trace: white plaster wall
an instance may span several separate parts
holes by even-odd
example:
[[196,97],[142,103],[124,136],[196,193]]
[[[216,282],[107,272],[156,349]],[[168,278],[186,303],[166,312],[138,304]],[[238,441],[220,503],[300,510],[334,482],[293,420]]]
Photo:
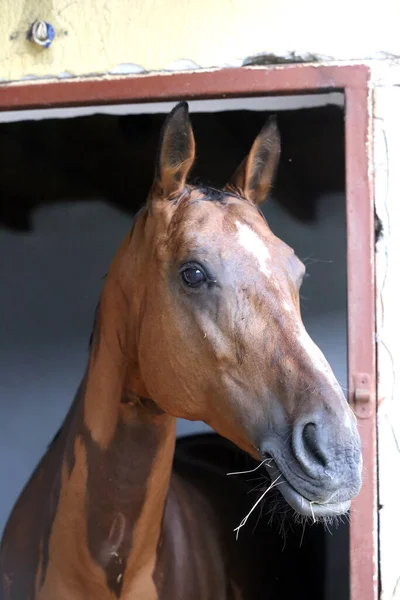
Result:
[[[290,96],[258,97],[206,100],[193,100],[189,102],[190,112],[204,112],[233,111],[243,109],[258,111],[274,111],[291,110],[299,108],[316,107],[331,104],[344,107],[344,95],[341,91],[316,94],[298,94]],[[156,103],[124,104],[118,105],[77,107],[65,109],[54,108],[50,109],[46,108],[34,110],[8,111],[0,112],[0,122],[8,122],[49,119],[53,118],[66,119],[74,117],[91,115],[97,113],[113,115],[168,113],[175,106],[177,102],[158,102]]]
[[[362,60],[389,55],[400,55],[400,8],[397,0],[337,0],[333,2],[326,0],[284,0],[217,0],[179,0],[135,2],[131,0],[29,0],[3,0],[0,21],[0,79],[11,81],[34,78],[110,75],[160,70],[174,70],[242,65],[247,58],[262,54],[290,58],[294,55],[311,60]],[[32,22],[38,18],[51,23],[55,31],[55,38],[48,51],[27,41],[27,33]]]
[[382,84],[376,87],[374,94],[374,118],[375,200],[377,213],[382,222],[383,234],[377,244],[376,266],[377,288],[377,349],[378,385],[378,461],[379,483],[379,535],[381,600],[400,600],[400,563],[399,559],[400,533],[399,509],[400,505],[400,409],[399,395],[400,355],[399,275],[400,253],[400,171],[398,167],[400,152],[400,121],[399,117],[400,87]]

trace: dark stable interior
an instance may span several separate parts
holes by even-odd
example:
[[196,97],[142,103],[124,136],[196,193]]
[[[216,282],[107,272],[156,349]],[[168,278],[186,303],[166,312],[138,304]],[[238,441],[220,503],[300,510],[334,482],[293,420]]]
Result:
[[[154,114],[115,116],[99,114],[87,117],[8,123],[0,124],[0,225],[19,231],[30,231],[32,213],[38,205],[63,200],[97,199],[100,195],[124,211],[135,214],[146,198],[153,177],[155,157],[160,130],[166,115]],[[293,217],[302,221],[316,220],[318,197],[323,193],[344,191],[344,137],[342,108],[332,105],[322,107],[283,111],[277,114],[282,141],[282,152],[273,192],[274,197]],[[200,175],[202,184],[224,185],[244,157],[269,114],[265,112],[242,110],[213,113],[193,113],[191,117],[196,138],[197,158],[191,177],[195,183]]]
[[[100,114],[86,117],[0,124],[0,226],[16,231],[28,231],[33,227],[32,218],[35,208],[44,203],[52,203],[66,199],[75,201],[102,198],[126,212],[134,215],[145,200],[153,177],[155,157],[159,134],[165,115],[155,114],[112,116]],[[282,156],[273,191],[274,198],[292,218],[305,222],[318,222],[318,200],[321,195],[333,192],[344,192],[344,135],[343,110],[336,106],[330,106],[284,111],[277,114],[282,141]],[[329,535],[320,524],[304,528],[302,524],[286,523],[283,538],[280,521],[268,525],[268,517],[262,520],[276,548],[273,559],[266,561],[265,569],[276,582],[276,597],[281,600],[305,597],[309,600],[321,600],[325,597],[326,555],[326,540]],[[202,184],[224,185],[250,148],[252,142],[268,117],[268,113],[243,110],[213,113],[195,113],[191,115],[197,146],[197,158],[191,178],[195,183],[200,175]],[[251,468],[251,463],[237,467]]]

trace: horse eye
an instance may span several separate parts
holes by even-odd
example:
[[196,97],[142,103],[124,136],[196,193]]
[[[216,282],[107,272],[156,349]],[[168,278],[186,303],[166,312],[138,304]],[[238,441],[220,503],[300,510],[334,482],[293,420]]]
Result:
[[199,287],[207,281],[207,278],[205,274],[199,267],[195,266],[190,266],[185,268],[185,269],[181,271],[181,276],[183,281],[186,285],[190,287],[195,288]]

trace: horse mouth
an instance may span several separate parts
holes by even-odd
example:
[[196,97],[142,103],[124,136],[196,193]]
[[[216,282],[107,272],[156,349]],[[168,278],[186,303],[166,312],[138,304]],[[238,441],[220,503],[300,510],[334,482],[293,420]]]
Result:
[[313,501],[305,497],[293,487],[285,477],[273,459],[272,459],[265,465],[271,479],[271,485],[276,483],[277,488],[285,500],[294,511],[298,514],[305,517],[311,518],[314,522],[318,520],[323,520],[330,517],[338,517],[348,512],[352,501],[335,502],[331,503],[322,503],[317,501]]

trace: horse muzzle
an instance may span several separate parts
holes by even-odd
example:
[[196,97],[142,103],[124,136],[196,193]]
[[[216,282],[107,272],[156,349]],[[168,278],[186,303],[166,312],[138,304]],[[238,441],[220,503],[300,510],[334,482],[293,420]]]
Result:
[[271,483],[275,485],[286,501],[298,514],[315,519],[341,515],[349,511],[351,502],[359,493],[361,485],[362,459],[359,436],[356,428],[343,430],[334,419],[330,422],[315,419],[303,418],[296,423],[289,434],[274,436],[266,441],[260,448]]

